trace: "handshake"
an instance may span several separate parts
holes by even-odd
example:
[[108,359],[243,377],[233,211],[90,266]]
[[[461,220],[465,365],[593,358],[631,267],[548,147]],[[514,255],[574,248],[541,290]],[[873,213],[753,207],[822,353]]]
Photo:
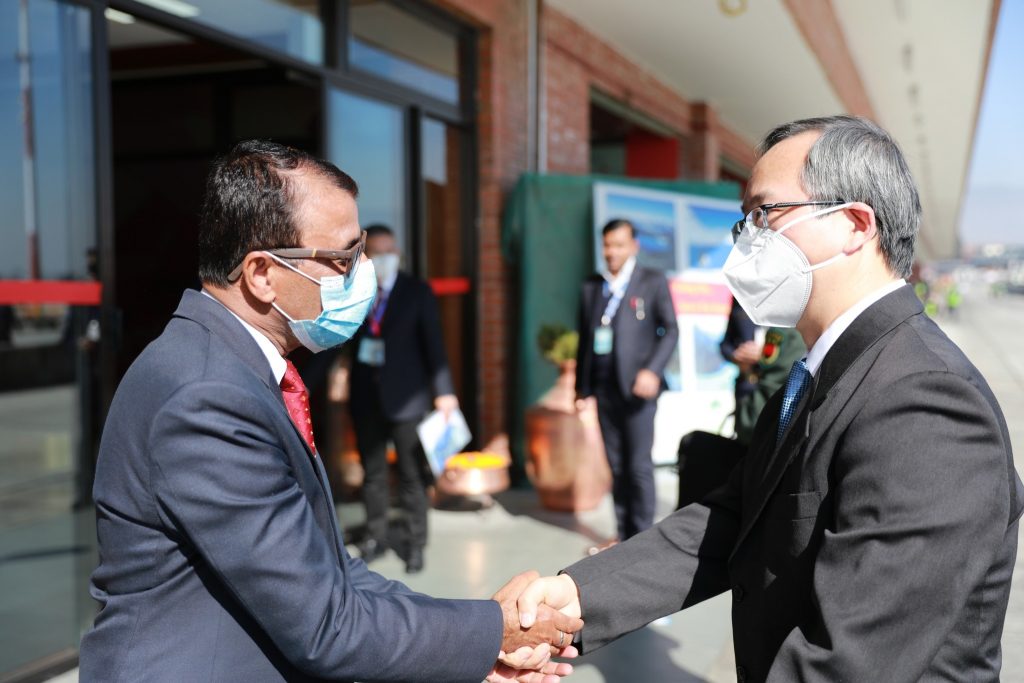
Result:
[[583,628],[578,590],[573,580],[567,575],[540,578],[538,572],[530,571],[515,576],[492,597],[501,607],[503,615],[503,636],[498,661],[486,679],[489,683],[557,683],[561,677],[572,673],[572,665],[550,661],[553,656],[572,658],[579,655],[572,643],[574,635]]

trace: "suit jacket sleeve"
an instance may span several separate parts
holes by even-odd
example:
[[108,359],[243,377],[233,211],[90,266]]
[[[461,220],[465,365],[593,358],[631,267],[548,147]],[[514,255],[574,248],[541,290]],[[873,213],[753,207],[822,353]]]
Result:
[[676,348],[678,340],[678,329],[675,311],[668,285],[666,278],[662,274],[658,273],[654,276],[656,289],[654,310],[656,323],[665,333],[659,337],[652,355],[644,367],[661,376],[668,362]]
[[[405,587],[372,574],[359,562],[347,557],[344,569],[338,562],[337,551],[315,522],[312,509],[291,471],[291,465],[269,425],[274,424],[273,405],[227,382],[199,382],[182,387],[156,416],[150,432],[149,447],[153,463],[150,484],[162,518],[196,553],[196,562],[206,565],[294,665],[314,676],[355,680],[479,681],[493,665],[501,643],[502,619],[500,607],[493,601],[437,600],[408,591]],[[453,642],[459,642],[459,657],[445,656]]]
[[728,589],[727,560],[734,546],[739,527],[740,509],[740,488],[744,461],[735,468],[726,484],[709,494],[702,502],[691,504],[677,511],[650,529],[594,556],[583,560],[563,570],[577,583],[585,625],[576,643],[583,653],[590,652],[661,617],[715,596]]
[[971,590],[978,585],[1001,548],[1009,521],[1006,449],[994,411],[972,382],[947,372],[923,372],[908,376],[878,392],[849,426],[840,450],[833,455],[835,528],[826,530],[813,577],[813,589],[822,620],[792,631],[783,643],[768,677],[772,681],[877,680],[880,666],[885,666],[885,681],[919,681],[960,614]]
[[435,397],[455,393],[444,346],[440,323],[440,318],[437,300],[428,283],[421,283],[421,290],[419,306],[419,332],[425,360]]
[[719,347],[723,358],[729,362],[733,362],[733,356],[739,345],[748,340],[753,338],[753,334],[747,334],[752,324],[748,321],[744,321],[745,315],[737,301],[733,299],[725,333]]
[[581,288],[577,320],[578,343],[576,377],[576,393],[578,398],[585,398],[592,395],[590,364],[592,349],[590,318],[588,307],[587,286],[585,282]]

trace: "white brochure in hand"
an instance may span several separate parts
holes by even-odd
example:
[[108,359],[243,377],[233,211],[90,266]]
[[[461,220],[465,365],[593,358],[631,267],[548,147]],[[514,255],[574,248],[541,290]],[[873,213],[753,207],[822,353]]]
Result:
[[417,427],[417,432],[428,461],[436,477],[444,471],[446,461],[453,455],[461,451],[471,440],[471,433],[461,410],[455,409],[450,414],[447,421],[443,412],[436,410],[430,413]]

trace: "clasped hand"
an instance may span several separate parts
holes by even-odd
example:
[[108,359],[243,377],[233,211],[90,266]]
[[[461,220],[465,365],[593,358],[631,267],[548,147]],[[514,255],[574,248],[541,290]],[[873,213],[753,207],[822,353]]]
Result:
[[[502,644],[498,661],[487,678],[490,683],[555,683],[573,671],[570,664],[550,661],[552,656],[571,658],[578,656],[578,651],[571,644],[574,634],[583,628],[575,585],[568,576],[541,579],[535,570],[516,575],[492,597],[501,605],[504,623]],[[576,606],[572,607],[566,598],[566,609],[560,611],[550,605],[561,599],[566,587],[559,579],[567,580]],[[558,590],[546,587],[546,581],[557,581]],[[524,605],[529,612],[522,612]]]

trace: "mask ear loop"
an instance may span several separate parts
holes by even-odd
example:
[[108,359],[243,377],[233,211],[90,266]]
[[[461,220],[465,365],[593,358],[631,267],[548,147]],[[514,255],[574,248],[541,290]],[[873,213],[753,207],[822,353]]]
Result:
[[[319,286],[322,286],[320,282],[270,252],[264,251],[263,253],[276,261],[281,265],[312,281]],[[289,322],[294,323],[298,322],[288,314],[274,302],[271,302],[271,306],[284,317]]]
[[796,218],[790,221],[777,230],[773,231],[776,235],[780,235],[789,229],[795,224],[825,215],[837,211],[845,209],[853,205],[853,201],[835,206],[827,207]]

